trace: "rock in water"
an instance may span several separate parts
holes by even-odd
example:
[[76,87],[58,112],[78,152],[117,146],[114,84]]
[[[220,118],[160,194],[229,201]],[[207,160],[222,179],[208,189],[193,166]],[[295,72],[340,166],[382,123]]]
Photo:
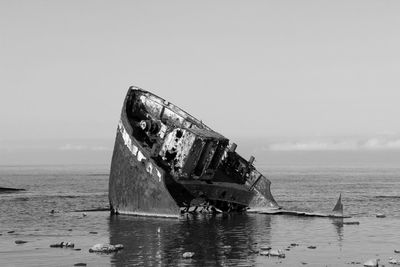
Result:
[[260,249],[263,250],[270,250],[271,248],[271,247],[267,245],[264,245],[260,246]]
[[379,263],[380,259],[371,259],[369,260],[365,262],[364,262],[363,266],[368,267],[378,267],[379,265]]
[[396,253],[400,253],[400,250],[396,250],[395,248],[394,252]]
[[316,249],[316,246],[312,245],[307,247],[310,249]]
[[259,253],[259,255],[264,256],[269,256],[269,251],[267,250],[261,250]]
[[279,249],[271,249],[269,252],[269,256],[274,256],[282,258],[285,258],[285,255],[283,251]]
[[391,257],[389,259],[389,263],[391,264],[400,265],[400,261]]
[[74,266],[87,266],[87,264],[85,263],[78,263],[74,264]]
[[14,242],[17,244],[23,244],[28,242],[29,241],[17,240]]
[[387,216],[385,214],[379,213],[375,215],[377,216],[375,217],[380,218],[384,218]]
[[61,248],[66,247],[70,248],[74,248],[75,244],[74,246],[74,243],[70,242],[59,242],[61,243],[51,244],[50,247],[55,248],[57,247]]
[[91,253],[95,252],[104,253],[108,253],[115,252],[124,248],[122,244],[113,245],[109,244],[97,244],[90,248],[89,251]]
[[183,254],[183,258],[192,258],[193,257],[195,253],[193,252],[186,252],[184,253]]

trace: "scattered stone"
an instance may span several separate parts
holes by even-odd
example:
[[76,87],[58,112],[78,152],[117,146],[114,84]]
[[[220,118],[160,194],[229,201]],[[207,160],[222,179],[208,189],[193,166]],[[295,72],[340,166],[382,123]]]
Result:
[[68,242],[59,242],[61,243],[51,244],[50,247],[55,248],[64,248],[62,247],[70,248],[74,248],[75,244],[74,246],[74,243]]
[[98,232],[92,231],[90,232],[88,233],[90,234],[98,234]]
[[68,231],[72,231],[72,229],[68,229]]
[[81,251],[81,248],[76,248],[73,250],[77,251]]
[[299,244],[295,243],[291,243],[290,246],[292,247],[299,246]]
[[394,258],[390,257],[389,259],[389,263],[391,264],[400,265],[400,261]]
[[264,256],[269,256],[269,251],[267,250],[261,250],[259,253],[259,255]]
[[54,208],[53,210],[50,211],[50,214],[54,214],[55,212]]
[[10,233],[15,233],[15,231],[8,231],[7,233],[12,234]]
[[361,223],[357,221],[351,221],[349,222],[343,222],[343,225],[358,225]]
[[290,251],[290,248],[286,248],[285,251]]
[[122,244],[113,245],[109,244],[97,244],[90,248],[89,251],[91,253],[95,252],[104,253],[108,253],[115,252],[124,248]]
[[74,264],[74,266],[87,266],[87,264],[85,263],[78,263]]
[[395,248],[394,253],[400,253],[400,250],[396,250]]
[[306,248],[312,249],[316,249],[316,246],[312,245],[310,246],[309,246]]
[[183,258],[192,258],[193,257],[195,253],[193,252],[186,252],[184,253],[183,254]]
[[280,258],[285,258],[285,255],[283,251],[279,249],[271,249],[269,252],[269,256],[276,256]]
[[309,263],[303,262],[300,263],[303,265],[307,265]]
[[18,244],[23,244],[28,242],[29,241],[20,240],[16,240],[15,243]]
[[271,247],[267,245],[264,245],[260,246],[260,249],[263,250],[270,250],[271,248]]
[[83,214],[82,212],[82,216],[85,217],[88,215],[84,212]]
[[223,249],[227,250],[233,248],[229,245],[226,245],[222,247]]
[[360,262],[353,261],[347,264],[354,264],[352,265],[357,264],[358,265],[362,263]]
[[376,216],[378,218],[385,218],[386,216],[386,215],[381,213],[377,213]]
[[368,267],[378,267],[379,265],[379,263],[380,259],[371,259],[369,260],[365,262],[364,262],[363,266]]

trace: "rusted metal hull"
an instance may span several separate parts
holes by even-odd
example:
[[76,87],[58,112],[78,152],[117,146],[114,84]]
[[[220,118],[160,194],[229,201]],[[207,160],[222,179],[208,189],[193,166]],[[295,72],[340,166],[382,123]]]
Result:
[[135,87],[131,87],[124,102],[118,127],[112,159],[109,183],[109,199],[112,213],[149,216],[178,217],[182,212],[195,211],[242,211],[249,207],[254,208],[265,208],[278,207],[270,192],[270,182],[253,167],[253,159],[247,161],[240,157],[234,150],[237,145],[228,145],[228,139],[215,132],[193,117],[166,101],[148,92]]
[[[111,206],[111,212],[116,213],[149,216],[162,216],[167,217],[179,215],[179,208],[174,200],[170,195],[165,184],[164,172],[161,168],[152,170],[146,169],[146,164],[149,159],[143,159],[132,153],[132,152],[124,142],[121,131],[119,130],[116,137],[110,173],[109,186],[109,198]],[[134,139],[132,139],[133,145],[137,145]]]

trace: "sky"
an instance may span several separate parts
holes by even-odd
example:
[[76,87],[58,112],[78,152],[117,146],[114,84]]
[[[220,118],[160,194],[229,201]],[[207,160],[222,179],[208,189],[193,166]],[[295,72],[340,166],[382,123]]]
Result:
[[0,164],[17,160],[23,149],[56,148],[61,151],[111,151],[123,100],[129,85],[135,85],[152,92],[179,106],[232,140],[263,139],[268,150],[400,149],[400,89],[400,1],[355,1],[97,1],[15,1],[1,0],[0,5],[0,157]]

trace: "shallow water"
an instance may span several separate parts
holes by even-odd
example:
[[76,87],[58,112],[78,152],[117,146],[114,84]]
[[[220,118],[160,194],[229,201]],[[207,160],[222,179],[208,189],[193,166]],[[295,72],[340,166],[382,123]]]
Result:
[[[2,166],[0,170],[0,186],[23,188],[28,190],[15,193],[0,194],[0,266],[70,266],[81,261],[91,266],[144,266],[303,266],[302,262],[310,266],[347,266],[352,262],[363,262],[368,259],[379,257],[386,266],[389,256],[400,258],[400,254],[395,254],[393,249],[400,249],[400,168],[359,167],[283,166],[268,166],[260,169],[272,182],[272,192],[278,202],[285,208],[329,212],[335,204],[337,197],[341,192],[345,211],[354,217],[344,221],[359,221],[361,225],[343,225],[341,220],[274,215],[248,214],[188,215],[178,219],[162,219],[127,216],[110,216],[108,212],[86,212],[87,216],[75,210],[91,209],[108,206],[107,192],[108,182],[108,166]],[[100,255],[87,252],[95,243],[122,243],[126,248],[118,253]],[[260,256],[257,252],[263,244],[279,249],[286,249],[292,242],[300,245],[285,251],[286,257],[282,259]],[[63,248],[50,248],[49,244],[72,240],[80,251]],[[192,259],[183,259],[182,254],[188,250],[195,253]],[[377,212],[384,213],[388,216],[382,219],[374,217]],[[25,240],[29,243],[17,245],[14,240]],[[308,249],[309,245],[315,245],[317,249]]]

